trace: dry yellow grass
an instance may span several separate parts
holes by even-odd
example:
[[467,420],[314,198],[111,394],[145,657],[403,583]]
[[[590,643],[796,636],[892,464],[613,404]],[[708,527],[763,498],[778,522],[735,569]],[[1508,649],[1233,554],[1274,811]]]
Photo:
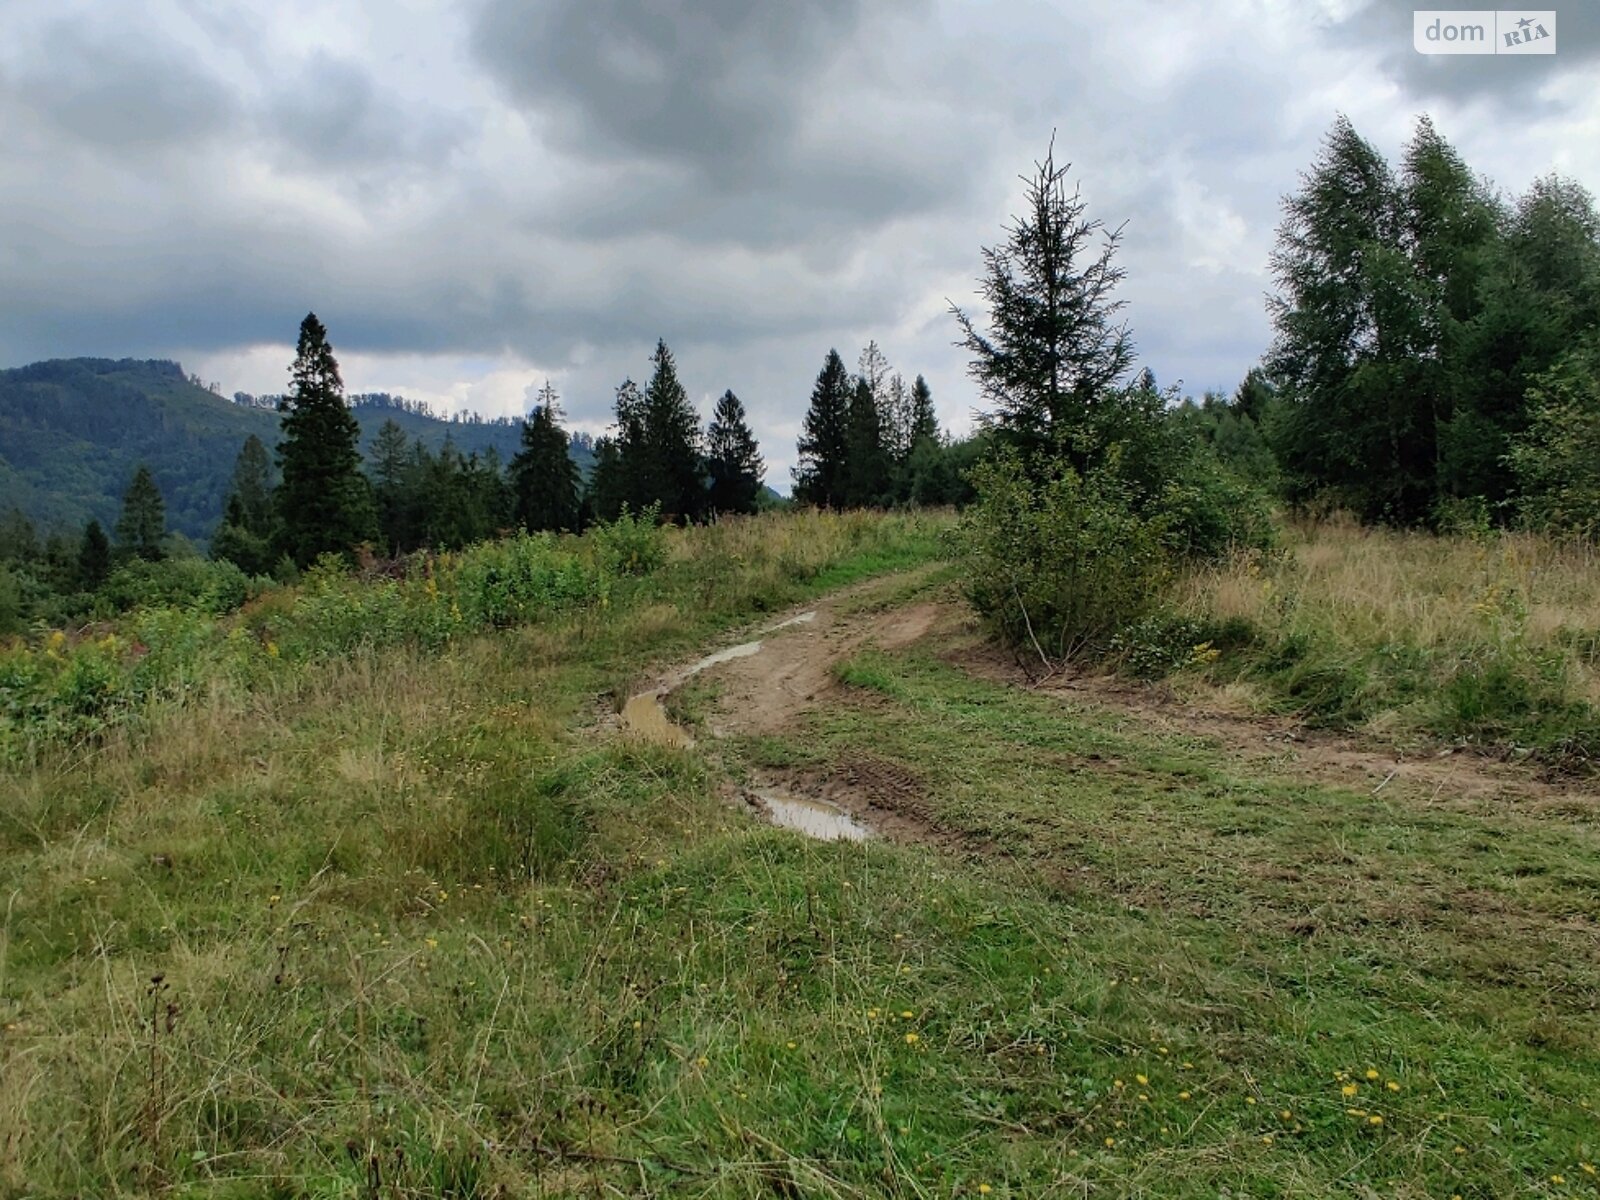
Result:
[[1527,533],[1499,532],[1474,537],[1367,528],[1339,519],[1291,524],[1276,555],[1245,554],[1188,576],[1175,588],[1174,603],[1180,613],[1211,623],[1243,620],[1272,639],[1307,638],[1333,653],[1356,657],[1381,646],[1403,646],[1448,662],[1497,653],[1542,664],[1539,669],[1561,675],[1568,697],[1600,704],[1600,683],[1593,643],[1600,640],[1600,557],[1592,546]]

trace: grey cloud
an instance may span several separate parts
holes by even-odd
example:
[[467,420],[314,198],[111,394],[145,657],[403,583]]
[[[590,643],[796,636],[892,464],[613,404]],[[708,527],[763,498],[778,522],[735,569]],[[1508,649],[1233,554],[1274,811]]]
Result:
[[680,161],[721,182],[747,182],[780,154],[798,126],[804,89],[814,84],[860,17],[860,0],[821,0],[817,3],[772,4],[754,0],[559,0],[531,6],[518,0],[490,0],[482,12],[473,43],[487,68],[515,100],[540,114],[556,144],[580,156]]
[[112,22],[93,28],[62,20],[49,25],[25,60],[30,65],[15,73],[8,84],[13,96],[63,133],[110,151],[136,153],[158,147],[184,145],[223,131],[235,117],[240,106],[225,82],[179,49],[135,26],[120,29]]
[[1384,72],[1416,97],[1482,107],[1509,126],[1535,112],[1549,112],[1553,105],[1539,96],[1540,89],[1555,73],[1592,72],[1600,56],[1600,5],[1589,0],[1557,6],[1557,53],[1553,55],[1422,55],[1413,47],[1413,12],[1423,6],[1410,0],[1373,0],[1336,27],[1342,41],[1369,49]]
[[276,91],[263,114],[263,129],[302,164],[337,171],[378,166],[420,169],[440,167],[465,136],[462,123],[406,103],[397,90],[381,88],[370,73],[358,63],[319,51],[308,58]]

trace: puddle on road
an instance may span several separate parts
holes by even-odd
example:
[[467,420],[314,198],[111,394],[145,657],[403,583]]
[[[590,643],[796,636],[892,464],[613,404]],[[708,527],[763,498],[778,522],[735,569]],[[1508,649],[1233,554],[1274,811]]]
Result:
[[843,840],[863,841],[871,836],[871,831],[843,810],[824,802],[797,797],[771,790],[756,790],[751,793],[773,824],[781,828],[791,829],[818,840],[829,841]]
[[817,617],[816,610],[804,612],[769,627],[764,631],[769,633],[798,625],[812,623]]
[[[732,646],[703,658],[666,685],[635,694],[627,700],[620,714],[624,727],[635,736],[654,743],[682,749],[694,745],[691,735],[670,718],[663,703],[669,692],[696,675],[722,663],[754,655],[763,648],[760,640]],[[863,841],[872,835],[870,829],[836,806],[766,788],[749,794],[772,823],[821,841]],[[813,621],[818,614],[810,610],[772,626],[766,633]]]
[[689,668],[682,676],[680,683],[710,668],[729,661],[752,656],[761,650],[763,643],[759,640],[730,647],[707,656]]
[[694,744],[689,734],[670,719],[662,703],[665,691],[658,689],[635,694],[628,699],[621,712],[622,722],[631,733],[648,741],[677,748],[688,748]]

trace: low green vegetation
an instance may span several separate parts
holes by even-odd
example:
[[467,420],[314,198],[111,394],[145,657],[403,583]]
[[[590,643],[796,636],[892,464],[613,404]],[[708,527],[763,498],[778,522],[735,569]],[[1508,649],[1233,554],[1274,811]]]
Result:
[[[891,655],[867,649],[839,669],[844,688],[795,729],[706,751],[645,747],[610,729],[607,704],[726,626],[859,582],[852,612],[929,603],[940,520],[797,513],[677,531],[642,522],[583,539],[518,541],[393,584],[323,575],[259,598],[229,626],[198,624],[160,649],[186,686],[149,697],[91,736],[38,738],[1,768],[0,889],[8,898],[0,936],[0,1187],[32,1195],[695,1195],[1286,1195],[1580,1195],[1598,1151],[1594,939],[1584,923],[1596,891],[1594,827],[1581,803],[1529,805],[1313,783],[1198,739],[1150,735],[1120,715],[976,677],[948,663],[987,653],[962,630]],[[767,828],[727,803],[731,778],[762,769],[860,780],[862,802],[899,804],[909,843],[819,844]],[[581,583],[572,601],[525,612],[488,580],[558,578],[563,563]],[[251,677],[212,658],[270,627]],[[449,595],[472,623],[436,640],[427,631]],[[30,655],[116,654],[48,640]],[[509,570],[526,554],[546,573]]]
[[[938,1062],[922,1075],[968,1074],[941,1138],[956,1150],[933,1194],[970,1193],[979,1179],[1012,1195],[1490,1196],[1587,1194],[1600,1138],[1600,1030],[1591,1002],[1600,974],[1588,918],[1599,883],[1596,827],[1586,801],[1512,808],[1502,799],[1410,784],[1311,783],[1292,763],[1247,758],[1207,739],[1155,732],[1113,709],[980,679],[947,662],[974,653],[969,634],[896,656],[869,651],[839,668],[846,694],[795,732],[746,744],[751,762],[798,778],[864,780],[858,800],[913,822],[966,866],[964,885],[941,877],[903,898],[926,915],[894,943],[915,967],[907,1003]],[[934,1103],[916,1107],[919,1132]]]

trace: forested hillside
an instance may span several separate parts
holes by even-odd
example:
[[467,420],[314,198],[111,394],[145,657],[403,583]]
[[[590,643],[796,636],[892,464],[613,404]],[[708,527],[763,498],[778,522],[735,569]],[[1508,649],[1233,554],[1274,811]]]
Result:
[[[221,517],[240,446],[253,433],[271,448],[279,438],[279,416],[272,407],[235,403],[192,381],[176,361],[85,358],[42,362],[0,373],[0,513],[20,508],[41,530],[79,531],[91,517],[109,528],[117,518],[122,495],[139,464],[148,464],[164,496],[169,528],[197,540],[209,538]],[[354,397],[363,453],[371,460],[375,435],[386,420],[395,420],[412,442],[419,439],[435,451],[449,438],[463,455],[495,449],[503,462],[516,455],[521,421],[445,420],[390,396]],[[587,443],[574,441],[573,453],[582,471],[589,467]]]

